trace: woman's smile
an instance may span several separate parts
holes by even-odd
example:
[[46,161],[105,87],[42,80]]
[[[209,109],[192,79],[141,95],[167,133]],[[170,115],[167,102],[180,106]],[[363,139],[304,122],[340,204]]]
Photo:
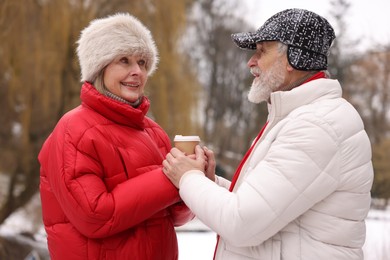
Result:
[[144,89],[147,79],[147,75],[146,64],[145,60],[141,57],[133,55],[135,56],[120,56],[107,66],[104,72],[104,84],[108,91],[115,95],[120,97],[132,103],[140,99],[144,94]]

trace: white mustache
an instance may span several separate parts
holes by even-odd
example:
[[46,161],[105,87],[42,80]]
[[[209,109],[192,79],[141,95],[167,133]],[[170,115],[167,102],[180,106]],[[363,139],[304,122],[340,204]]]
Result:
[[256,77],[260,75],[261,72],[259,68],[257,67],[251,67],[250,69],[250,73],[254,76]]

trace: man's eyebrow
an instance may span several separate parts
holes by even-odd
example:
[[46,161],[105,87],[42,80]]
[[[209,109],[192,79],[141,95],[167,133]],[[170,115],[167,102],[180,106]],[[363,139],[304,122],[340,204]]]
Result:
[[262,43],[258,43],[256,46],[256,50],[258,51],[262,51],[264,48],[264,47]]

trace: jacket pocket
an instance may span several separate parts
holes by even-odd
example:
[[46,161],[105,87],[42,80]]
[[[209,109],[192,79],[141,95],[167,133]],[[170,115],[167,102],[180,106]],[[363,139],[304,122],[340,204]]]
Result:
[[112,259],[116,259],[117,255],[121,250],[120,245],[123,245],[127,238],[127,235],[123,234],[117,234],[102,240],[101,253],[101,258],[99,259],[104,259],[108,260]]
[[228,259],[245,259],[250,260],[248,259],[265,260],[281,260],[281,243],[280,239],[270,239],[259,245],[247,247],[237,247],[225,244],[225,249],[227,252],[227,254],[232,256],[234,255],[237,257],[231,257]]

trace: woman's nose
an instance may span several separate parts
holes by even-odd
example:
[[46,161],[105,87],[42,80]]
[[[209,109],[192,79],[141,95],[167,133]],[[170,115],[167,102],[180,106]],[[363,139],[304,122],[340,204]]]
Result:
[[139,64],[135,63],[137,64],[133,64],[130,69],[130,74],[133,75],[137,75],[141,74],[142,70]]

